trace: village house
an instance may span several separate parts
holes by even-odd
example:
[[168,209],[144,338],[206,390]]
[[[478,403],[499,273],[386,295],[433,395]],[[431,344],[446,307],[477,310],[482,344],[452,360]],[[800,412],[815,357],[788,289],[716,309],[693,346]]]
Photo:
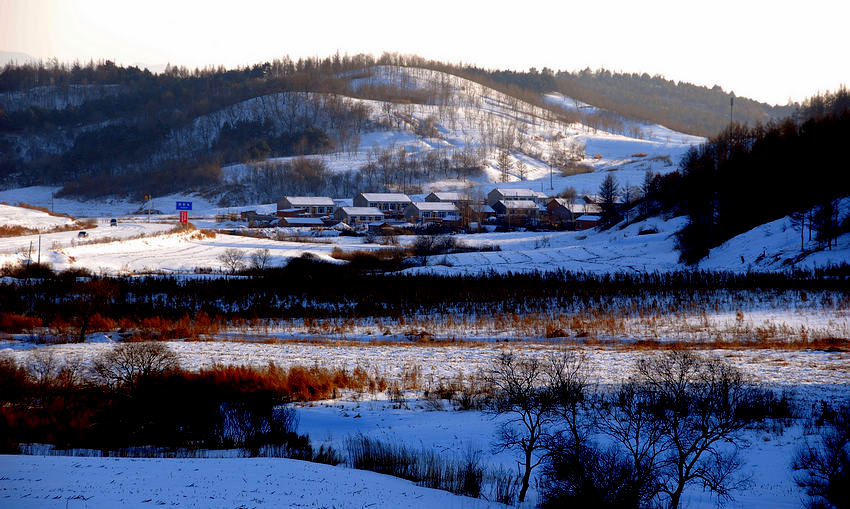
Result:
[[425,202],[437,202],[452,203],[460,210],[466,206],[471,204],[473,201],[467,193],[463,192],[452,191],[450,192],[432,192],[425,197]]
[[335,204],[332,198],[328,197],[289,196],[285,196],[277,203],[278,216],[283,217],[303,216],[312,217],[320,217],[333,215],[336,208]]
[[255,214],[248,215],[247,219],[249,228],[266,228],[276,226],[278,223],[278,218],[274,215],[269,215],[259,214],[253,213]]
[[324,222],[321,218],[315,217],[282,217],[279,221],[279,226],[294,227],[298,227],[321,228],[325,226]]
[[334,213],[334,218],[351,226],[355,227],[372,222],[381,221],[385,219],[385,215],[382,211],[375,207],[357,207],[359,206],[349,207],[345,206],[337,209]]
[[353,207],[374,207],[381,211],[385,216],[390,217],[399,218],[403,217],[406,207],[413,202],[406,194],[400,193],[359,193],[353,198]]
[[465,219],[465,224],[473,223],[482,223],[487,221],[496,216],[496,213],[492,207],[486,204],[480,203],[473,203],[462,208],[460,212],[461,216]]
[[575,226],[575,222],[578,217],[586,214],[595,215],[601,215],[601,206],[588,204],[582,200],[578,202],[565,199],[565,198],[556,197],[549,199],[546,209],[550,221],[554,224],[562,224],[568,226]]
[[410,230],[414,225],[406,221],[398,220],[382,220],[380,221],[372,222],[368,223],[368,231],[375,234],[386,236],[410,234]]
[[503,218],[506,224],[513,225],[523,224],[529,222],[536,222],[540,210],[536,202],[532,200],[499,200],[492,207],[496,214]]
[[457,207],[452,202],[429,202],[413,202],[407,206],[404,212],[404,218],[413,223],[444,222],[453,222],[459,220]]
[[499,201],[533,201],[539,207],[545,207],[548,196],[541,192],[534,191],[530,189],[517,189],[495,188],[487,195],[487,202],[492,208]]
[[595,215],[581,215],[576,220],[576,230],[584,230],[593,228],[598,226],[601,220],[601,216]]
[[534,200],[541,209],[544,209],[548,200],[549,200],[549,196],[542,192],[534,191],[535,196]]

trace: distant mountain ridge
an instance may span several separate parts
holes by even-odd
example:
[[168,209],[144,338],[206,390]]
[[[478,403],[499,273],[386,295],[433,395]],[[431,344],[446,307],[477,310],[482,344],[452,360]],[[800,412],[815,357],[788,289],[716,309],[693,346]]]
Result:
[[16,64],[21,65],[25,64],[36,63],[38,59],[28,54],[21,52],[0,51],[0,67],[4,67],[9,64]]

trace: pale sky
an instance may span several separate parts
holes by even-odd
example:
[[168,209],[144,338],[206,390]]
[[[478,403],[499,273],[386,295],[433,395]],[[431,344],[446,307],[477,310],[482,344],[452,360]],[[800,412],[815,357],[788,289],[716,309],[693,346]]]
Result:
[[802,100],[818,91],[835,90],[841,83],[850,84],[849,2],[845,0],[772,1],[752,0],[640,0],[622,1],[600,0],[520,0],[504,1],[424,0],[418,2],[370,0],[350,1],[325,0],[279,1],[241,0],[0,0],[0,51],[25,53],[37,58],[57,57],[60,61],[110,59],[124,65],[184,65],[190,68],[221,64],[230,67],[262,62],[288,54],[292,57],[368,53],[378,56],[385,51],[408,53],[453,63],[471,63],[485,68],[525,70],[531,67],[573,70],[605,68],[612,71],[649,73],[706,86],[718,85],[736,94],[775,104]]

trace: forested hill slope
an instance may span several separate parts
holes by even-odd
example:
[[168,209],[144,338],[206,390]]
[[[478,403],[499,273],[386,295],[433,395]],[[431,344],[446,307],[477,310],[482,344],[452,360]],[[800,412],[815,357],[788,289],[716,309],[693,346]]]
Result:
[[[544,68],[541,72],[533,69],[527,72],[501,71],[488,71],[468,66],[463,72],[469,76],[478,76],[507,87],[511,87],[543,93],[555,91],[580,101],[615,113],[624,117],[661,125],[677,131],[699,136],[710,137],[727,127],[730,121],[730,100],[734,95],[718,86],[708,87],[670,80],[658,75],[630,73],[617,73],[602,69],[594,71],[587,69],[576,72],[557,72]],[[791,115],[796,105],[773,106],[744,97],[734,97],[733,120],[738,123],[752,125],[780,119]]]
[[690,149],[681,160],[679,172],[668,173],[658,191],[658,197],[668,196],[668,208],[689,215],[688,224],[677,234],[683,262],[696,263],[708,255],[711,249],[760,225],[788,216],[794,229],[800,233],[801,251],[805,249],[805,238],[818,240],[818,248],[831,249],[840,235],[850,231],[850,216],[842,199],[850,195],[850,175],[847,171],[846,143],[850,136],[850,93],[842,86],[837,92],[812,97],[797,111],[795,117],[763,126],[751,127],[734,124],[705,143]]
[[[458,180],[479,175],[491,182],[542,178],[542,173],[586,171],[627,162],[621,154],[609,160],[606,153],[584,154],[585,134],[604,133],[652,142],[653,117],[677,120],[658,111],[681,111],[685,106],[664,105],[640,87],[629,93],[630,82],[624,79],[620,94],[612,99],[618,75],[607,73],[576,74],[544,72],[511,73],[440,64],[415,57],[387,54],[379,59],[364,55],[294,60],[286,58],[239,69],[209,68],[195,71],[173,66],[159,74],[106,61],[69,65],[56,62],[5,66],[0,73],[0,181],[5,187],[39,184],[66,185],[64,192],[79,195],[128,194],[159,194],[192,189],[221,189],[224,166],[304,155],[363,155],[335,188],[346,196],[353,186],[375,188],[411,190],[441,172]],[[332,192],[323,188],[330,175],[316,161],[290,173],[306,183],[299,192]],[[375,183],[370,173],[384,149],[395,153],[397,174]],[[676,144],[695,142],[668,132],[664,137],[669,150],[650,155],[671,165],[681,152]],[[585,112],[545,100],[544,95],[559,91],[569,98],[598,107]],[[725,115],[728,109],[700,100],[688,106],[688,111]],[[703,120],[683,118],[681,131],[697,132]],[[401,161],[396,152],[419,147],[423,149]],[[629,154],[647,154],[646,147],[638,147]],[[753,121],[771,115],[758,110]],[[652,104],[660,104],[652,115],[646,111]],[[661,80],[666,88],[680,86]],[[363,149],[368,139],[371,156]],[[490,168],[500,174],[486,176]],[[689,95],[682,91],[680,103]]]

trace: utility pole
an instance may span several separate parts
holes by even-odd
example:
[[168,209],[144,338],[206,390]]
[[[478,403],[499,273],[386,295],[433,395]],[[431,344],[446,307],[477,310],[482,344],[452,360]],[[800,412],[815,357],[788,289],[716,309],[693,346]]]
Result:
[[551,163],[550,164],[550,190],[554,189],[553,184],[553,167]]

